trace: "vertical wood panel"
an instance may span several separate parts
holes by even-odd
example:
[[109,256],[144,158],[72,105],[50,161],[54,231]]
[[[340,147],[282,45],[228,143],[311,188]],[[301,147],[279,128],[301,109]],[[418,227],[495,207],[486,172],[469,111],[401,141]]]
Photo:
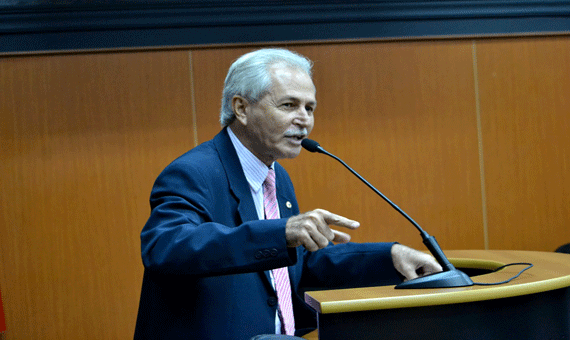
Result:
[[570,186],[568,175],[570,159],[570,59],[570,37],[554,38],[503,39],[477,42],[484,154],[485,161],[490,248],[539,250],[552,251],[561,245],[570,241],[570,201],[568,197]]
[[192,141],[188,56],[186,52],[107,54],[9,58],[0,59],[0,139],[2,143],[0,154],[0,277],[7,320],[7,339],[127,339],[133,336],[142,276],[139,233],[149,214],[148,198],[153,181],[165,165],[188,148]]
[[[340,156],[412,216],[445,247],[462,248],[483,248],[483,237],[472,56],[470,42],[451,42],[340,44],[290,47],[314,60],[318,104],[315,129],[312,136],[330,151]],[[324,156],[303,152],[296,160],[281,161],[288,169],[294,182],[302,211],[320,207],[359,220],[363,227],[352,233],[354,242],[396,240],[423,249],[419,235],[412,226],[335,161]],[[235,58],[249,50],[228,48],[197,51],[193,53],[196,87],[197,126],[201,142],[212,137],[220,128],[217,120],[224,77],[228,67]]]

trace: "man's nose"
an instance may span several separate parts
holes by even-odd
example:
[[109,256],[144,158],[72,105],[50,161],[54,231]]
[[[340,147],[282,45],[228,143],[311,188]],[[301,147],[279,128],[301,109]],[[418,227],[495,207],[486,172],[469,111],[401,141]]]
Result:
[[301,106],[296,112],[296,117],[295,115],[294,123],[302,125],[306,125],[309,124],[312,118],[311,114],[309,112],[305,107]]

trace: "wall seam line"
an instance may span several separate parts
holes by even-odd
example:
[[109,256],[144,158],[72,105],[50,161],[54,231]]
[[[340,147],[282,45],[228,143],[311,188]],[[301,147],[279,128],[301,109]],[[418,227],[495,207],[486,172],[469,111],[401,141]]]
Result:
[[194,146],[198,146],[198,137],[197,120],[197,116],[195,98],[195,87],[193,73],[193,66],[192,51],[188,51],[189,61],[189,72],[190,84],[191,108],[192,120],[193,138]]
[[481,192],[481,197],[483,225],[484,249],[489,251],[488,219],[487,221],[487,205],[485,181],[485,171],[483,151],[482,130],[481,115],[480,100],[479,85],[477,51],[476,40],[472,40],[472,56],[473,66],[475,98],[476,112],[477,128],[478,148]]

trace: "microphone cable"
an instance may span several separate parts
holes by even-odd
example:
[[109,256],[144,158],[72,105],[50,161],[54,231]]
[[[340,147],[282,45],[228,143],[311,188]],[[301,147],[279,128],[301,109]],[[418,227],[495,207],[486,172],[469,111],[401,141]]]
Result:
[[514,279],[519,277],[522,273],[529,269],[533,267],[533,265],[534,264],[521,262],[522,263],[513,263],[507,264],[497,268],[490,273],[493,273],[498,272],[506,267],[516,265],[527,265],[527,267],[521,270],[519,273],[507,280],[499,282],[489,283],[473,282],[474,285],[484,286],[488,286],[504,284],[508,283]]

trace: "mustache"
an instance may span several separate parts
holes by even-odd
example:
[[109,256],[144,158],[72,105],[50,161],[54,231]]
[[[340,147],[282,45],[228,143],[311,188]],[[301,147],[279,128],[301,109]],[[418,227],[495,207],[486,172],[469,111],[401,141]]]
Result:
[[304,137],[308,135],[308,131],[307,128],[306,128],[299,129],[289,129],[283,134],[287,137]]

